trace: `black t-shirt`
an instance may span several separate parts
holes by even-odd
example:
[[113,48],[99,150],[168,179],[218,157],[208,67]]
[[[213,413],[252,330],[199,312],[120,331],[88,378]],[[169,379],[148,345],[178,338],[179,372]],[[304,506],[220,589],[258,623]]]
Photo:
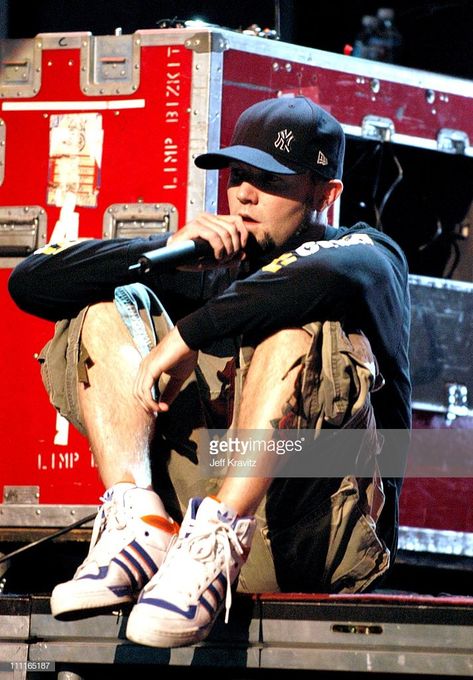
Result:
[[[260,261],[251,271],[245,265],[238,270],[221,268],[199,272],[182,271],[152,272],[140,279],[157,293],[178,327],[185,342],[194,349],[202,349],[243,335],[257,339],[283,328],[298,326],[315,320],[339,319],[346,330],[361,329],[369,339],[386,383],[385,387],[372,396],[378,427],[408,429],[410,425],[410,387],[408,357],[410,310],[407,262],[399,246],[385,234],[361,223],[349,228],[326,227],[325,239],[313,240],[309,231],[292,238],[283,249]],[[159,235],[148,239],[86,240],[67,247],[50,245],[25,259],[13,272],[9,281],[10,294],[20,308],[27,312],[53,321],[74,316],[87,304],[112,299],[115,287],[134,281],[138,276],[128,270],[144,252],[166,245],[167,236]]]

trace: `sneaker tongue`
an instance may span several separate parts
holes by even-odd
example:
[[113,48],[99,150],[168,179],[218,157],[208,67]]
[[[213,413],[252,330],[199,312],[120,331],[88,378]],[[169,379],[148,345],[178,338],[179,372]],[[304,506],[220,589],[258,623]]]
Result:
[[107,493],[111,493],[115,497],[122,495],[127,491],[136,488],[136,484],[131,483],[127,482],[119,482],[114,485],[107,490]]
[[105,491],[101,499],[103,501],[111,501],[113,497],[116,500],[121,497],[122,497],[125,492],[132,488],[136,488],[136,485],[126,482],[119,482],[105,490]]
[[210,497],[204,498],[199,507],[196,518],[198,520],[202,520],[227,523],[231,525],[238,519],[238,514],[232,509],[222,502]]

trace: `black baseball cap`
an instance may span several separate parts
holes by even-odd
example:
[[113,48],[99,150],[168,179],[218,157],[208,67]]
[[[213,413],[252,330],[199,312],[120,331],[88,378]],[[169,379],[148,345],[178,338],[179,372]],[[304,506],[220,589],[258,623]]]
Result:
[[342,179],[345,144],[345,135],[339,122],[330,114],[305,96],[283,96],[279,98],[263,100],[251,106],[242,113],[238,119],[229,146],[217,151],[199,155],[195,160],[196,166],[206,169],[219,169],[227,167],[232,160],[243,162],[265,171],[283,174],[299,174],[309,171],[314,171],[326,179]]

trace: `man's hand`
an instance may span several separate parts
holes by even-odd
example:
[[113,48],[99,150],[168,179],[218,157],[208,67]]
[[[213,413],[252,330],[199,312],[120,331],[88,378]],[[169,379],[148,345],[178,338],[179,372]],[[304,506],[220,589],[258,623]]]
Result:
[[[146,411],[150,413],[167,412],[171,404],[178,394],[183,384],[192,372],[196,366],[198,353],[187,346],[175,326],[142,361],[134,386],[134,395]],[[167,381],[167,385],[156,401],[153,397],[153,388],[162,375]]]
[[238,262],[244,258],[244,249],[247,243],[248,233],[241,217],[234,215],[218,215],[207,213],[202,213],[175,233],[168,240],[166,244],[170,245],[185,240],[200,238],[208,242],[212,248],[215,260],[220,264],[225,264],[232,261]]

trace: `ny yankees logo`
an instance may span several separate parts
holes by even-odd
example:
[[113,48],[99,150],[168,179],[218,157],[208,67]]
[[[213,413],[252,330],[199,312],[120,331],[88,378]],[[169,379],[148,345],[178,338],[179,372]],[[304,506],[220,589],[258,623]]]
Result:
[[290,146],[294,138],[293,132],[286,129],[278,132],[277,137],[273,145],[278,149],[283,151],[290,152]]

